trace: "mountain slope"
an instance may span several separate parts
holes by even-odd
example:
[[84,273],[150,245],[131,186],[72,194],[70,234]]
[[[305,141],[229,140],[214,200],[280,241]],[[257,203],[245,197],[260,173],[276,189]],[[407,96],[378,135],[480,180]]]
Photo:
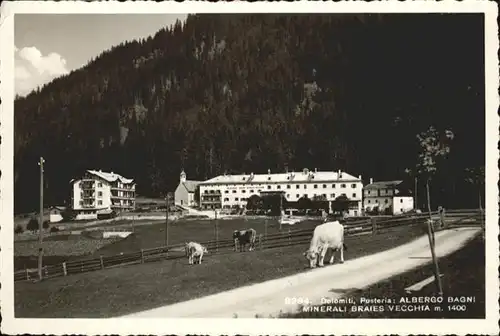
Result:
[[[68,181],[85,169],[95,168],[114,171],[136,179],[140,194],[157,195],[175,188],[181,168],[186,169],[189,179],[203,179],[226,171],[241,172],[310,168],[339,169],[377,179],[403,177],[404,168],[413,166],[416,156],[416,134],[432,125],[441,128],[452,128],[456,136],[445,175],[433,191],[444,206],[453,206],[460,201],[440,192],[442,188],[469,195],[461,177],[464,167],[484,165],[484,83],[483,18],[477,15],[407,15],[190,15],[184,25],[179,22],[147,39],[122,44],[100,55],[86,66],[15,102],[15,185],[17,210],[36,207],[38,194],[32,190],[38,183],[36,159],[42,154],[46,159],[47,203],[61,202],[68,196]],[[470,203],[475,198],[461,200]]]

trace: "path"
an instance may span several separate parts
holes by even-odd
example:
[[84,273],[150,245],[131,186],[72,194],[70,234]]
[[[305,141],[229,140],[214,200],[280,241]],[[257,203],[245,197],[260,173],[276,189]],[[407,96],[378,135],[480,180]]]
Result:
[[[268,281],[258,284],[239,288],[221,293],[183,302],[124,316],[123,317],[212,317],[254,317],[258,314],[263,317],[276,316],[281,312],[295,312],[300,308],[295,305],[284,305],[285,298],[307,298],[316,305],[322,297],[333,298],[341,297],[346,291],[364,288],[395,275],[400,274],[428,263],[431,257],[426,235],[411,242],[390,250],[355,259],[349,261],[349,252],[345,253],[346,263],[313,270],[279,279]],[[462,247],[480,232],[480,228],[460,228],[436,232],[436,256],[441,257],[451,254]]]

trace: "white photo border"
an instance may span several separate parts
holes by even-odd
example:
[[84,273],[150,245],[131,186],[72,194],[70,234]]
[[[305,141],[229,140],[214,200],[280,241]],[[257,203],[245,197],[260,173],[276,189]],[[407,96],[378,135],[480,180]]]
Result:
[[[172,2],[92,2],[6,1],[1,4],[0,29],[0,92],[1,96],[0,115],[0,161],[1,175],[0,179],[1,257],[1,293],[2,332],[8,334],[30,333],[35,334],[85,334],[89,335],[118,334],[122,335],[147,334],[332,334],[499,334],[499,289],[498,272],[499,262],[498,189],[499,99],[498,95],[499,77],[497,52],[499,48],[497,19],[498,7],[494,1],[443,1],[439,2],[421,1],[403,2],[395,1],[373,2],[310,2],[306,1],[292,2],[222,2],[216,3],[187,1],[182,3]],[[90,14],[108,13],[113,14],[135,13],[139,14],[178,13],[242,13],[246,12],[261,13],[431,13],[443,12],[452,13],[485,13],[485,53],[486,173],[485,179],[486,237],[486,319],[412,319],[306,319],[227,319],[213,318],[193,319],[189,318],[107,319],[32,319],[14,318],[13,248],[13,138],[14,64],[14,24],[15,14],[85,13]]]

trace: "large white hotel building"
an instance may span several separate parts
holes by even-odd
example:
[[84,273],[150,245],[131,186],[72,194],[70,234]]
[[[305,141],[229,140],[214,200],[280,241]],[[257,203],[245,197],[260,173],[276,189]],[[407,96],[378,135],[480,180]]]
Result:
[[352,203],[349,210],[349,216],[356,216],[361,214],[363,185],[361,176],[356,177],[345,172],[340,171],[321,171],[305,169],[301,172],[274,173],[270,171],[266,174],[221,175],[200,183],[200,205],[202,209],[226,209],[237,205],[244,208],[248,198],[253,195],[260,195],[261,192],[282,191],[289,202],[296,202],[303,196],[311,199],[315,196],[324,196],[330,204],[338,196],[345,195]]

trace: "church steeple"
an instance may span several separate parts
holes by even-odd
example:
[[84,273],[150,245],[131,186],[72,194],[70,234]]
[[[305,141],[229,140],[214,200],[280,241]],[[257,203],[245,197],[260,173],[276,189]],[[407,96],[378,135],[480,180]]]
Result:
[[182,183],[186,182],[187,176],[184,170],[182,170],[180,176],[180,182]]

